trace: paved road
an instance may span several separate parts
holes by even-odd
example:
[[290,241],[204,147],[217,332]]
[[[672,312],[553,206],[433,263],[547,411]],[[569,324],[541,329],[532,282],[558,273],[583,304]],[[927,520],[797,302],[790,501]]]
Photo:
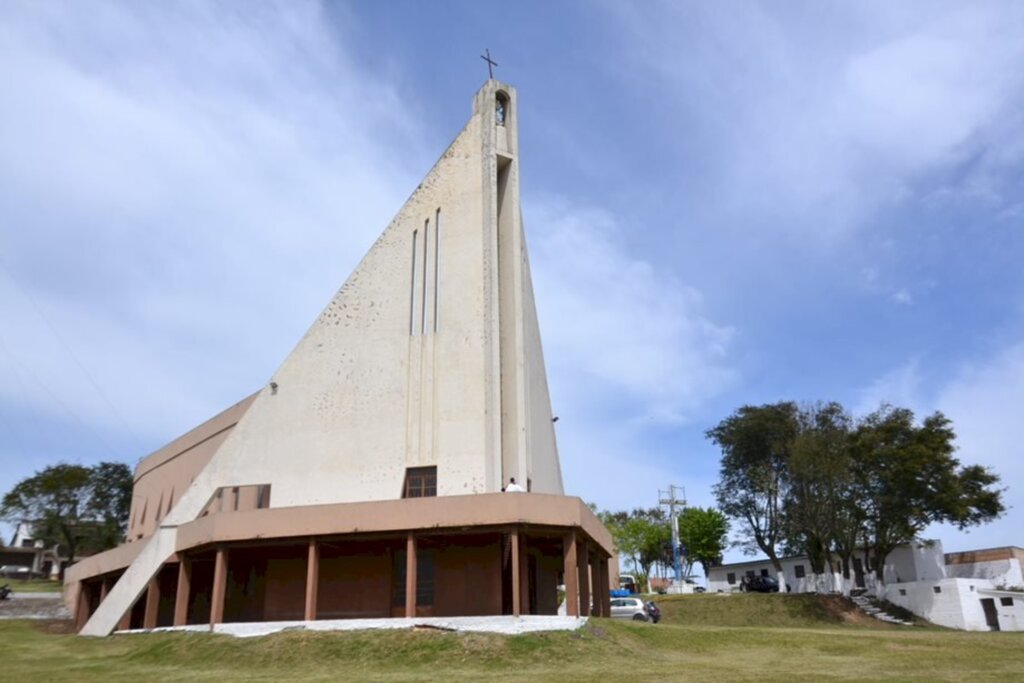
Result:
[[71,616],[65,606],[61,594],[33,593],[14,593],[10,599],[0,601],[0,619],[67,619]]

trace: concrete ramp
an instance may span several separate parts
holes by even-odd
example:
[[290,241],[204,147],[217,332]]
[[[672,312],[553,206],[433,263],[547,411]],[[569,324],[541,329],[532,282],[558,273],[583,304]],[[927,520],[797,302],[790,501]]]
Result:
[[80,635],[103,637],[111,634],[117,627],[124,614],[130,609],[146,589],[151,579],[155,577],[165,562],[173,556],[176,547],[177,527],[160,527],[154,535],[144,542],[145,546],[138,556],[113,587],[80,632]]

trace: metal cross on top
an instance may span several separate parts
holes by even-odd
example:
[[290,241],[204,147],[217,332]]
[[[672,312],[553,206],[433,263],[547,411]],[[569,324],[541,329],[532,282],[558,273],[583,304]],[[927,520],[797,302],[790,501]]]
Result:
[[485,60],[488,64],[489,78],[493,80],[493,66],[499,66],[497,62],[493,61],[489,53],[489,48],[485,50],[485,55],[481,55],[480,58]]

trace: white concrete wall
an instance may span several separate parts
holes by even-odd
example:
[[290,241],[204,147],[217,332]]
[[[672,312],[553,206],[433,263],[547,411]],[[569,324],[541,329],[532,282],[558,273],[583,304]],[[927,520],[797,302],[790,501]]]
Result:
[[1009,559],[946,565],[946,571],[948,576],[956,578],[979,578],[989,580],[994,586],[1011,587],[1024,587],[1024,578],[1019,560],[1015,557]]
[[916,542],[900,546],[891,552],[886,558],[883,573],[885,584],[918,581],[922,580],[935,581],[946,578],[944,554],[942,545],[939,540],[923,542]]
[[[1024,630],[1024,594],[1013,595],[1003,591],[996,591],[989,580],[951,578],[942,580],[910,582],[885,586],[881,597],[918,615],[938,625],[969,631],[990,631],[982,605],[982,599],[992,599],[997,612],[1000,629],[1008,631]],[[1002,605],[1001,600],[1004,596],[1012,601],[1013,605]]]
[[[786,583],[794,593],[839,591],[841,575],[837,574],[812,575],[809,561],[805,558],[789,558],[781,560],[781,562]],[[755,575],[760,575],[765,571],[771,576],[777,578],[777,573],[769,560],[763,562],[741,563],[737,566],[714,567],[709,570],[707,580],[707,591],[712,592],[727,592],[739,590],[740,580],[747,572],[753,571]],[[729,584],[727,580],[729,573],[735,573],[735,583]],[[797,566],[803,566],[804,577],[797,577]],[[780,591],[786,591],[786,586],[780,586]]]

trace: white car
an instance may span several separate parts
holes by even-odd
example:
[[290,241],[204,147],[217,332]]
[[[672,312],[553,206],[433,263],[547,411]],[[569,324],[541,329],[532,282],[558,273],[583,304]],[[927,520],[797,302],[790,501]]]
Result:
[[650,617],[645,603],[641,598],[629,597],[627,598],[611,598],[611,618],[630,619],[637,621],[649,621]]

